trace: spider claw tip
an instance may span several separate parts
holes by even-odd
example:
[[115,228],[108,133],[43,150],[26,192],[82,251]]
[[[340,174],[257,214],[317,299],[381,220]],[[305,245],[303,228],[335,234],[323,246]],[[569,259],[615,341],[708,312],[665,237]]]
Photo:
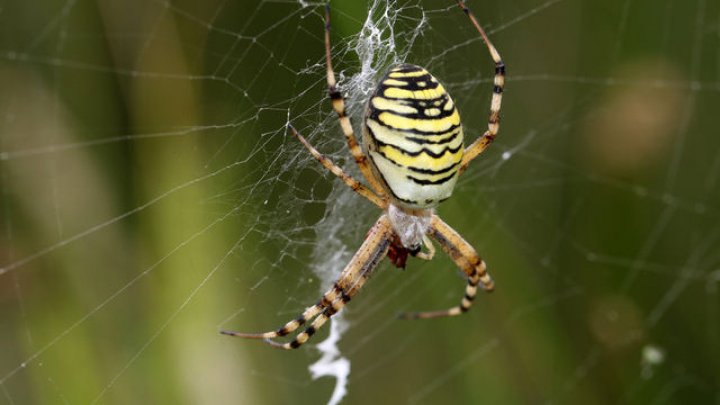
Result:
[[260,334],[252,333],[244,333],[235,331],[227,330],[220,330],[219,332],[220,334],[230,336],[251,339],[258,339],[265,338],[265,334],[259,333]]
[[292,135],[296,137],[301,137],[301,136],[297,130],[292,124],[288,123],[287,125],[290,130],[291,135]]

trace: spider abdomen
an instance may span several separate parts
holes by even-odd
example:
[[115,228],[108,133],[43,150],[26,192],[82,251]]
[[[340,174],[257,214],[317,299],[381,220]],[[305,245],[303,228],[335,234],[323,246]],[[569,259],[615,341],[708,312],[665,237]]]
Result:
[[368,103],[364,125],[363,139],[373,170],[382,181],[384,187],[398,204],[407,208],[431,208],[448,198],[451,194],[457,180],[459,167],[464,153],[463,133],[459,115],[454,103],[442,85],[426,70],[416,65],[404,64],[391,69],[381,81]]

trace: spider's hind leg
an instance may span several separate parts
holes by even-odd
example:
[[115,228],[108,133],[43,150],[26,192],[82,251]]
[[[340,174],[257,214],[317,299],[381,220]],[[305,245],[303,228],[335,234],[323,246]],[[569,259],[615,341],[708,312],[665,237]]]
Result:
[[369,164],[367,156],[363,152],[355,135],[345,107],[345,100],[341,92],[338,88],[332,64],[330,37],[330,4],[327,0],[325,8],[325,43],[326,73],[328,89],[328,95],[331,101],[332,106],[337,115],[340,125],[350,151],[363,176],[370,185],[378,194],[382,196],[384,192],[379,180],[373,174]]
[[464,172],[472,160],[485,151],[485,150],[494,140],[498,133],[500,124],[500,112],[505,83],[506,66],[497,50],[492,43],[474,15],[466,5],[463,0],[457,0],[459,6],[465,13],[480,35],[495,65],[495,73],[493,81],[493,91],[488,122],[488,127],[484,134],[477,139],[470,145],[465,150],[459,170],[460,175]]

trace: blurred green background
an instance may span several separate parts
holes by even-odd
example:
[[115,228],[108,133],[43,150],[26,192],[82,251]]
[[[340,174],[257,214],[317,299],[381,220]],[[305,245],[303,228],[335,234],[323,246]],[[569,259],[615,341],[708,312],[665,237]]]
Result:
[[[331,378],[312,379],[307,367],[320,357],[314,346],[328,334],[324,330],[302,350],[282,353],[259,343],[219,336],[218,329],[260,331],[276,328],[316,301],[352,254],[379,213],[322,170],[284,130],[290,121],[322,151],[356,174],[325,93],[322,4],[297,1],[10,0],[0,6],[0,404],[131,403],[243,404],[326,403],[336,382]],[[412,259],[404,272],[385,263],[345,312],[348,328],[338,346],[352,365],[344,403],[634,403],[720,403],[720,220],[718,113],[720,102],[720,3],[705,0],[671,1],[474,0],[469,2],[507,63],[508,75],[499,140],[463,176],[453,196],[437,212],[483,254],[498,288],[492,295],[479,295],[470,314],[452,319],[407,322],[395,320],[397,312],[447,308],[461,299],[464,281],[444,255],[428,263]],[[452,1],[378,2],[372,17],[397,16],[389,25],[381,23],[376,48],[358,39],[371,4],[347,0],[333,2],[333,58],[349,100],[356,128],[375,75],[366,66],[382,71],[395,59],[423,65],[445,83],[459,107],[469,138],[485,130],[493,66],[472,26]],[[358,49],[377,49],[374,60],[357,54]]]

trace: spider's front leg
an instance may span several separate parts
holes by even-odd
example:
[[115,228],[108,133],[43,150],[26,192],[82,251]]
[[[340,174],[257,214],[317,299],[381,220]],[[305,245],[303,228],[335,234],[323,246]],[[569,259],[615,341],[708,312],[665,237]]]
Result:
[[428,233],[441,247],[468,277],[464,296],[459,305],[446,310],[402,314],[400,318],[409,319],[421,319],[459,315],[469,310],[477,292],[478,284],[482,286],[488,293],[494,289],[494,284],[486,269],[485,263],[479,256],[473,247],[467,242],[454,230],[437,216],[433,215]]
[[[345,305],[360,289],[387,253],[393,236],[393,231],[389,220],[386,215],[382,215],[370,230],[364,242],[343,271],[338,279],[317,304],[307,309],[301,316],[287,323],[277,330],[263,333],[245,333],[221,330],[222,334],[243,338],[262,339],[271,346],[284,349],[294,349],[299,347],[309,340],[319,328],[325,324],[327,320],[342,309]],[[297,335],[290,342],[284,343],[277,342],[272,339],[290,334],[303,325],[314,319],[311,325]]]

